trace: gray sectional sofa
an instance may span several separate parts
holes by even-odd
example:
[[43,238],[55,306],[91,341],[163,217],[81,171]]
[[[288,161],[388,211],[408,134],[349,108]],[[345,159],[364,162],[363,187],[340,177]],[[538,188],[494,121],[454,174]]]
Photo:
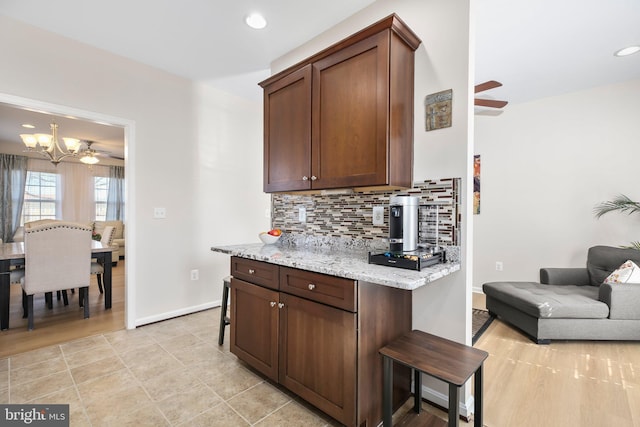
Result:
[[490,313],[513,325],[527,334],[539,344],[547,344],[552,340],[640,340],[640,283],[603,284],[604,280],[627,260],[631,260],[640,266],[640,251],[633,249],[627,249],[604,246],[594,246],[588,250],[586,268],[541,268],[540,273],[540,283],[530,282],[491,282],[483,285],[483,291],[486,295],[486,307]]

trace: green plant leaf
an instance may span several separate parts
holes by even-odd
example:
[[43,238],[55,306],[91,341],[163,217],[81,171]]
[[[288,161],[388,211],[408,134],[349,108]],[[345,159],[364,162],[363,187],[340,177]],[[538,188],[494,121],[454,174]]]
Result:
[[632,200],[628,197],[621,194],[612,200],[600,203],[594,207],[594,213],[597,219],[605,214],[610,212],[617,211],[624,213],[630,214],[635,213],[640,213],[640,202],[636,202]]

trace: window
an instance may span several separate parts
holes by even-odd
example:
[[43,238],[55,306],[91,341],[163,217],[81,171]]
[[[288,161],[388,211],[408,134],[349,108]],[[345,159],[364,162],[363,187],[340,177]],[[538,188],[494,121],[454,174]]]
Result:
[[43,219],[56,219],[56,213],[59,200],[58,179],[58,175],[53,173],[28,171],[27,176],[21,222],[21,226],[28,222]]
[[96,176],[94,179],[94,188],[95,210],[95,221],[106,221],[107,200],[109,185],[109,178]]

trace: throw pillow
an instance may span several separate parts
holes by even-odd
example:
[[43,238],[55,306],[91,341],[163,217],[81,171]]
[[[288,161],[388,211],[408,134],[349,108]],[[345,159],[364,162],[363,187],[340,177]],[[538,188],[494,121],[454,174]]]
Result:
[[640,283],[640,269],[632,260],[628,260],[613,272],[605,279],[603,283],[608,284],[633,283]]

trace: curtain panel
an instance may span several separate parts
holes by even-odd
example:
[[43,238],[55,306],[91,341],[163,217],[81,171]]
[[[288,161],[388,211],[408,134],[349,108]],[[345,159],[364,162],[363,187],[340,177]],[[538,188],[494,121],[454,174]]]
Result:
[[26,182],[28,161],[27,157],[23,156],[7,154],[0,154],[0,239],[4,242],[11,242],[16,231],[20,224],[20,217],[24,200],[24,194]]
[[125,174],[124,166],[109,166],[109,185],[107,197],[106,220],[110,221],[113,220],[120,220],[124,222],[124,196]]

